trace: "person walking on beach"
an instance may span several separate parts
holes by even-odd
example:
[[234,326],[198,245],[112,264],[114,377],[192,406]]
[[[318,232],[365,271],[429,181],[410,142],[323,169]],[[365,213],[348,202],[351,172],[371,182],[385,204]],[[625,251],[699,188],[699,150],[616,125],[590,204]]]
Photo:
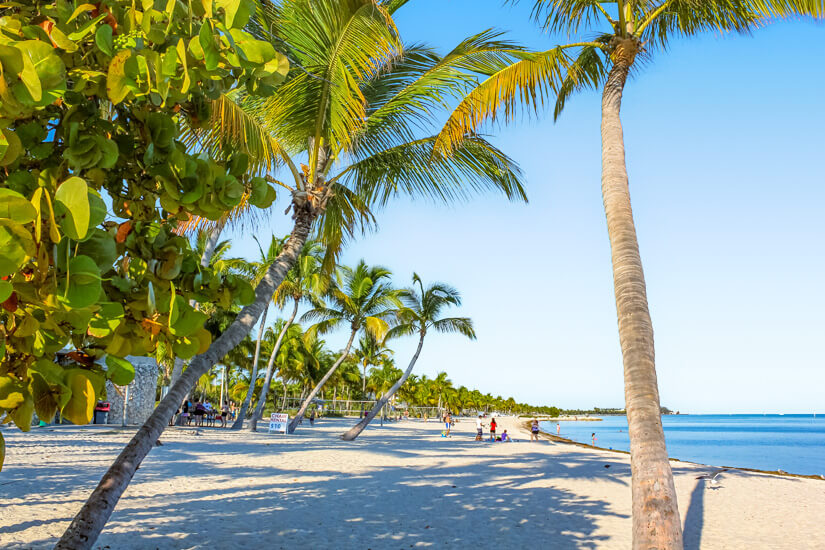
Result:
[[478,415],[478,417],[476,421],[477,435],[475,440],[477,441],[481,441],[483,437],[483,432],[482,415]]
[[592,445],[595,446],[596,446],[596,443],[597,439],[594,432],[591,436],[592,440]]
[[314,427],[314,422],[316,418],[316,410],[314,409],[312,409],[309,419],[310,419],[310,423],[311,427]]
[[445,420],[445,434],[448,438],[450,436],[450,432],[452,420],[450,413],[448,412],[445,416],[444,420]]
[[535,419],[532,421],[531,430],[531,441],[538,441],[539,428],[539,424],[537,419],[533,418]]
[[496,437],[496,430],[497,424],[495,418],[491,418],[490,429],[490,434],[491,440],[495,441]]

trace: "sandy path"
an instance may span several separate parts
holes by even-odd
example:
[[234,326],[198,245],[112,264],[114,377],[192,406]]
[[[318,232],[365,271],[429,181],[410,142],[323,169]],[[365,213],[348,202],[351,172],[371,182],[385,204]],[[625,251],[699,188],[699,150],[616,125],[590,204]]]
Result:
[[[461,421],[450,440],[440,436],[441,424],[410,421],[370,428],[353,444],[336,438],[354,420],[329,420],[313,428],[303,427],[293,436],[239,433],[212,429],[171,429],[162,436],[163,446],[154,449],[143,464],[97,543],[100,548],[122,549],[257,548],[518,548],[630,548],[630,474],[627,456],[548,442],[530,443],[512,422],[503,423],[523,441],[510,444],[473,442],[474,422]],[[0,548],[48,548],[53,544],[134,430],[97,426],[34,429],[28,434],[4,427],[8,453],[0,481]],[[825,481],[739,472],[726,473],[721,489],[706,489],[694,478],[709,468],[675,462],[676,483],[685,529],[686,549],[825,548]]]

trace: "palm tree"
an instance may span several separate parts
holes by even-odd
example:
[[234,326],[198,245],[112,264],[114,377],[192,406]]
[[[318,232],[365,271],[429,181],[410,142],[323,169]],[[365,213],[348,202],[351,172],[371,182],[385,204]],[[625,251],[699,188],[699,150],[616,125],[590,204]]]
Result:
[[504,120],[513,118],[520,103],[537,108],[551,95],[556,95],[554,116],[558,117],[571,93],[588,88],[602,88],[602,192],[612,254],[615,296],[625,377],[625,396],[631,446],[634,548],[682,548],[682,533],[673,480],[661,425],[659,396],[655,368],[653,335],[644,278],[630,201],[620,110],[624,86],[628,75],[655,54],[664,51],[672,38],[692,36],[705,31],[746,32],[756,27],[764,18],[799,13],[825,16],[822,0],[752,0],[730,1],[694,0],[535,0],[533,14],[546,31],[583,37],[566,44],[528,55],[516,51],[508,64],[506,60],[458,104],[437,139],[436,150],[445,154],[485,120],[494,119],[502,111]]
[[[388,338],[418,333],[419,337],[418,346],[405,372],[385,394],[376,403],[368,415],[342,436],[344,440],[351,441],[358,436],[408,378],[420,354],[428,330],[444,333],[459,333],[471,339],[476,338],[471,319],[463,317],[439,318],[446,307],[461,306],[461,298],[457,290],[443,283],[433,283],[425,289],[419,275],[413,274],[413,286],[403,291],[401,297],[404,307],[398,312],[399,324],[391,329],[387,334]],[[446,388],[452,386],[445,373],[440,373],[432,384],[439,398],[439,410]]]
[[[213,116],[233,117],[239,124],[221,124],[198,138],[205,145],[207,135],[215,135],[218,148],[232,150],[254,133],[268,137],[266,149],[288,169],[288,184],[269,175],[268,179],[289,191],[293,228],[282,251],[255,289],[255,300],[241,311],[234,323],[203,354],[197,355],[112,465],[70,526],[72,540],[95,540],[144,457],[152,449],[174,411],[199,378],[253,329],[314,229],[322,237],[331,263],[347,236],[372,222],[371,207],[384,205],[400,194],[454,203],[480,191],[499,190],[510,200],[525,200],[519,169],[507,156],[473,132],[449,154],[433,155],[435,136],[421,137],[422,130],[433,126],[438,108],[462,96],[477,75],[486,72],[502,45],[487,34],[464,41],[445,57],[423,47],[405,48],[391,16],[405,0],[279,0],[276,4],[268,1],[252,16],[258,37],[270,40],[290,59],[290,71],[275,95],[263,102],[240,98],[212,111]],[[82,522],[94,512],[95,522]],[[306,166],[299,159],[309,159]]]
[[[367,367],[378,365],[382,360],[391,356],[394,352],[385,346],[370,335],[366,335],[359,339],[359,345],[353,354],[362,368],[362,399],[366,400],[367,380]],[[363,417],[364,403],[362,403],[361,409]]]
[[307,332],[324,334],[346,323],[350,329],[349,340],[335,363],[305,399],[289,426],[289,433],[292,433],[310,404],[329,378],[349,354],[353,341],[358,333],[362,331],[377,340],[382,340],[390,328],[389,322],[395,315],[397,309],[401,304],[398,298],[399,292],[384,280],[392,275],[388,269],[378,266],[368,266],[362,259],[355,268],[341,267],[339,278],[329,289],[328,295],[330,307],[320,306],[309,311],[302,317],[302,321],[308,320],[317,321]]
[[[269,246],[265,252],[257,237],[253,237],[258,245],[260,257],[258,261],[247,263],[247,271],[250,279],[257,284],[265,275],[271,265],[277,260],[283,249],[286,239],[281,239],[272,235]],[[268,301],[262,313],[259,325],[258,336],[252,366],[251,383],[231,429],[236,430],[241,429],[253,396],[258,370],[260,352],[269,306]]]
[[324,290],[328,279],[322,272],[321,252],[324,248],[318,243],[313,241],[306,243],[297,261],[277,290],[274,299],[277,305],[283,308],[288,300],[292,300],[293,306],[292,313],[282,326],[280,333],[271,353],[266,372],[262,389],[255,409],[250,420],[248,430],[254,432],[257,428],[257,422],[261,417],[273,372],[274,361],[287,330],[292,324],[297,314],[300,305],[306,302],[314,305],[320,303],[320,295]]

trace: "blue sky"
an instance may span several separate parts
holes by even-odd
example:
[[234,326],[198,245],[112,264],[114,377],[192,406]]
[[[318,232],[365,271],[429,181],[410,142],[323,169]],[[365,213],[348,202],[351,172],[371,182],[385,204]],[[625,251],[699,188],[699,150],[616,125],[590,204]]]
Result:
[[[655,333],[660,392],[664,406],[686,412],[824,412],[825,354],[825,175],[823,171],[825,63],[820,54],[825,25],[795,20],[767,26],[750,36],[705,36],[673,43],[627,85],[622,111],[632,198]],[[554,125],[551,114],[496,130],[495,143],[519,162],[525,173],[530,204],[513,204],[493,194],[450,207],[400,200],[378,214],[380,230],[352,244],[344,255],[344,262],[366,261],[392,268],[398,285],[407,285],[414,270],[426,280],[443,280],[459,288],[465,300],[461,313],[474,319],[479,338],[475,343],[456,336],[429,336],[415,373],[432,375],[446,369],[453,382],[522,401],[566,407],[623,407],[623,384],[608,241],[600,192],[599,94],[588,91],[571,99],[561,119]],[[564,38],[543,36],[528,19],[530,3],[504,7],[497,1],[413,0],[395,16],[406,42],[426,42],[446,51],[464,37],[492,27],[510,31],[510,38],[546,50]],[[278,211],[257,230],[260,235],[288,233],[290,220]],[[413,350],[413,341],[395,343],[397,366],[404,367]],[[252,242],[235,234],[236,254],[255,257]],[[344,343],[345,334],[328,337],[333,348]]]

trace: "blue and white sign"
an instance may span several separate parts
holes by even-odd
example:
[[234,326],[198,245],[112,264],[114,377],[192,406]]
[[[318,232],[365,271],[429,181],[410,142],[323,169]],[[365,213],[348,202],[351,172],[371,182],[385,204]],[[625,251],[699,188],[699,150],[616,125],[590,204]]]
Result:
[[288,419],[288,414],[282,413],[272,413],[270,418],[269,427],[269,433],[276,433],[281,432],[285,434],[287,433]]

